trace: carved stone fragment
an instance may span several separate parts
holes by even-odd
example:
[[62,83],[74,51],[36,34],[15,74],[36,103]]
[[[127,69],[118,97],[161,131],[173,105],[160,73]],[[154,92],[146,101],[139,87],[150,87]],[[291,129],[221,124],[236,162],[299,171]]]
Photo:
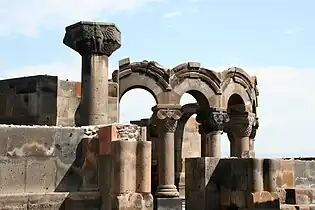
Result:
[[230,120],[227,124],[226,128],[225,128],[227,132],[232,133],[233,136],[242,137],[248,137],[251,135],[253,127],[255,124],[256,115],[254,113],[244,112],[242,113],[237,113],[229,114]]
[[181,113],[179,109],[165,108],[161,109],[158,109],[156,113],[156,115],[160,122],[161,123],[163,124],[163,128],[165,132],[175,132],[177,126],[177,122],[180,118],[181,117]]
[[66,33],[63,42],[66,45],[76,51],[81,55],[89,55],[93,54],[104,55],[110,56],[113,52],[120,48],[121,44],[121,34],[115,24],[110,23],[92,22],[82,21],[75,24],[66,27]]
[[200,125],[201,129],[200,130],[206,134],[215,131],[223,131],[224,127],[224,126],[228,121],[229,123],[229,117],[226,111],[220,108],[210,108],[208,109],[201,109],[197,111],[197,114],[196,121],[202,125]]

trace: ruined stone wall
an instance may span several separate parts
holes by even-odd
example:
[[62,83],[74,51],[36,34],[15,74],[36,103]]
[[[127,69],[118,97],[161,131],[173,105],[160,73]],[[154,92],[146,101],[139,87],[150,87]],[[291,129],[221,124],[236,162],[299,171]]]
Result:
[[[198,131],[198,124],[196,121],[194,116],[190,117],[186,124],[184,128],[184,131],[182,145],[180,145],[181,152],[180,166],[179,171],[180,171],[178,185],[180,196],[180,197],[184,198],[185,196],[185,160],[186,158],[195,157],[200,157],[201,155],[201,137]],[[180,152],[178,149],[177,153],[179,153]]]
[[10,126],[0,125],[0,141],[1,145],[0,156],[1,161],[0,172],[1,176],[0,194],[23,193],[45,193],[57,191],[69,192],[78,190],[81,184],[81,174],[80,169],[82,162],[79,144],[84,136],[85,130],[81,128],[42,127],[38,126]]
[[[79,105],[81,93],[81,86],[80,82],[75,82],[60,80],[55,76],[39,75],[40,76],[35,76],[2,80],[0,82],[0,98],[1,102],[0,109],[0,123],[3,124],[28,125],[51,125],[74,126],[75,124],[76,112]],[[117,83],[109,82],[109,111],[109,123],[118,122],[118,105],[117,94],[118,88]]]
[[[76,117],[79,118],[77,110],[79,106],[81,94],[81,82],[76,82],[70,81],[58,80],[58,88],[57,105],[58,109],[57,114],[57,125],[70,126],[74,126]],[[118,100],[117,95],[118,87],[117,83],[109,82],[109,96],[108,101],[109,105],[108,116],[108,123],[113,123],[118,122],[119,118],[118,107]]]
[[266,208],[276,209],[277,204],[288,207],[288,205],[306,205],[315,204],[315,196],[314,175],[315,163],[314,159],[266,159],[252,158],[248,159],[230,158],[224,159],[208,157],[203,157],[199,158],[190,158],[186,159],[186,206],[190,209],[220,209],[235,206],[239,208],[250,209],[255,206],[260,205]]

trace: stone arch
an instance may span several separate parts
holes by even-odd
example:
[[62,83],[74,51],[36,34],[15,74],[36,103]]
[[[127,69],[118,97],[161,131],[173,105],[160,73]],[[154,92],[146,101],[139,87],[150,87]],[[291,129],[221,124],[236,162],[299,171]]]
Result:
[[235,67],[231,68],[229,68],[229,69],[222,72],[222,81],[221,86],[223,94],[223,108],[227,109],[228,107],[228,102],[230,98],[233,94],[235,94],[239,95],[242,99],[245,105],[247,111],[252,112],[257,109],[253,107],[257,105],[256,101],[257,101],[258,92],[257,87],[256,88],[257,82],[256,77],[252,77],[247,74],[243,69]]
[[[183,114],[178,123],[175,133],[175,169],[176,179],[175,181],[176,185],[179,189],[180,194],[183,196],[184,194],[184,173],[183,168],[184,170],[182,155],[183,157],[183,151],[184,141],[183,143],[184,137],[184,132],[185,126],[191,116],[196,113],[199,108],[199,107],[198,103],[192,103],[182,106],[181,110]],[[201,145],[200,147],[199,151],[200,149],[201,151]]]
[[220,95],[222,92],[220,86],[221,81],[220,80],[217,73],[211,70],[203,68],[200,68],[200,63],[190,62],[188,63],[181,64],[175,67],[171,71],[172,75],[170,79],[170,84],[173,89],[173,91],[178,97],[179,101],[184,93],[188,93],[192,95],[196,99],[198,103],[201,107],[210,107],[210,98],[215,95]]
[[156,103],[159,103],[158,95],[162,92],[167,90],[169,87],[168,80],[169,82],[169,75],[166,68],[163,67],[154,61],[144,61],[140,62],[127,63],[119,67],[119,70],[114,71],[112,77],[114,82],[118,82],[119,86],[119,99],[121,99],[124,94],[128,91],[132,89],[139,88],[146,90],[152,94],[156,101]]

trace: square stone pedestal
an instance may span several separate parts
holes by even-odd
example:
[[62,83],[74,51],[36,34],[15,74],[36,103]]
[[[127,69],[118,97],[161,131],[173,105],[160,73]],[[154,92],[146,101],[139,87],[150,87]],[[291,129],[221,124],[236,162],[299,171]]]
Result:
[[154,201],[154,210],[182,210],[182,199],[178,197],[174,198],[155,198]]

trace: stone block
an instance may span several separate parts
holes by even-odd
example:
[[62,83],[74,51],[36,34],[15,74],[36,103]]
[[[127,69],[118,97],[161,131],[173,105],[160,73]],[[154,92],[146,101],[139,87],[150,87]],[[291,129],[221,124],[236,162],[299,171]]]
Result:
[[152,195],[150,194],[132,193],[129,193],[125,194],[120,194],[115,196],[112,202],[112,209],[123,210],[133,210],[137,209],[138,210],[153,210],[154,200]]
[[80,144],[84,135],[84,128],[57,128],[55,135],[55,146],[56,168],[56,191],[77,191],[81,184],[82,179],[81,174],[81,168],[83,165],[84,158],[82,148]]
[[309,188],[304,188],[306,189],[300,188],[294,188],[290,189],[285,189],[286,193],[286,203],[289,204],[296,204],[300,205],[311,204],[315,204],[315,189]]
[[107,125],[99,128],[98,132],[99,140],[99,155],[106,155],[111,154],[111,141],[122,140],[141,141],[141,127],[140,127],[136,125],[128,124],[123,124],[115,123],[113,124]]
[[[182,199],[180,198],[155,198],[154,209],[157,210],[182,210]],[[195,207],[195,209],[200,209],[196,207]]]
[[51,193],[49,194],[29,194],[28,197],[28,210],[65,210],[64,202],[67,196],[67,194],[65,193]]
[[281,160],[280,164],[281,168],[277,175],[277,187],[291,188],[295,186],[295,178],[294,174],[295,168],[295,160],[287,160],[283,159],[285,160]]
[[230,173],[221,171],[221,170],[226,168],[228,160],[218,158],[206,157],[199,158],[187,158],[185,162],[185,187],[186,205],[189,210],[194,208],[202,210],[205,209],[210,210],[216,210],[220,209],[220,195],[218,187],[223,180],[228,180],[223,177],[225,173],[228,177]]
[[3,135],[3,138],[8,138],[7,147],[7,151],[6,155],[11,156],[54,156],[54,141],[55,127],[27,126],[11,126],[1,125],[0,128],[1,135]]
[[101,205],[101,197],[99,193],[100,192],[72,192],[71,194],[70,192],[65,201],[65,209],[68,210],[99,210]]
[[26,177],[26,158],[22,157],[10,158],[1,156],[0,161],[0,194],[8,194],[25,192],[25,187],[26,187],[25,183]]
[[62,80],[58,80],[58,84],[57,95],[63,97],[76,97],[76,87],[75,89],[76,82]]
[[56,162],[55,158],[38,157],[34,158],[31,157],[27,158],[26,169],[26,187],[25,191],[28,193],[36,193],[51,192],[55,190],[56,176]]
[[65,118],[69,117],[69,111],[70,107],[69,100],[70,98],[62,96],[57,96],[57,117],[60,118]]
[[10,195],[0,195],[0,209],[3,210],[28,210],[28,196],[27,196],[24,194],[14,194]]
[[295,160],[295,168],[294,172],[295,178],[295,186],[298,188],[303,188],[314,187],[315,171],[315,161],[313,160]]
[[277,194],[273,194],[269,192],[265,191],[260,191],[262,192],[258,192],[250,193],[247,197],[247,203],[246,207],[249,209],[280,209],[280,205],[279,196],[278,198]]

